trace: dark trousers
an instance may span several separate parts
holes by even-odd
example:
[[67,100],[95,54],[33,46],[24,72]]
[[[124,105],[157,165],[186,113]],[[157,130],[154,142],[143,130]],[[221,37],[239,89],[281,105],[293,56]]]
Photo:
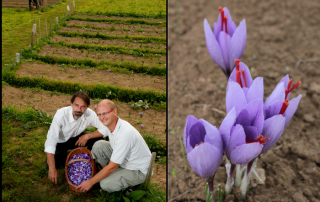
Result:
[[[65,167],[65,162],[67,158],[68,154],[68,150],[72,150],[79,147],[80,146],[76,146],[75,144],[81,136],[87,134],[84,132],[79,135],[79,136],[72,138],[70,138],[67,142],[63,143],[57,143],[55,154],[54,153],[55,163],[56,169],[63,168]],[[102,136],[101,138],[97,138],[89,139],[86,144],[85,147],[91,151],[94,143],[99,140],[103,140]],[[48,170],[49,168],[47,161],[47,157],[46,160],[46,164]]]

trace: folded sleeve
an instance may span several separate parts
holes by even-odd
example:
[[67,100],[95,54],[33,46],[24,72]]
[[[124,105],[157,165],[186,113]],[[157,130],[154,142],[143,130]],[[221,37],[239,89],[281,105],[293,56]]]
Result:
[[45,143],[45,150],[43,150],[47,153],[50,153],[55,154],[56,148],[57,143],[59,139],[59,134],[61,129],[60,128],[60,122],[59,124],[60,117],[59,119],[57,115],[55,115],[52,122],[49,130],[47,135],[47,139]]
[[90,121],[92,126],[96,127],[101,134],[102,134],[104,138],[108,136],[110,134],[110,130],[105,126],[104,126],[98,118],[96,114],[93,112],[90,116]]

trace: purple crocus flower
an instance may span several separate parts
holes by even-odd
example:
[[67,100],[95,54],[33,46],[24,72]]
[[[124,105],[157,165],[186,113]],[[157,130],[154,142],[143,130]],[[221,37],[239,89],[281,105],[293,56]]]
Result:
[[110,72],[111,70],[112,69],[108,69],[107,72]]
[[97,105],[95,105],[95,108],[97,108]]
[[135,105],[133,104],[130,106],[133,107]]
[[198,120],[194,116],[188,115],[186,122],[183,135],[183,140],[187,153],[187,158],[193,170],[203,178],[208,180],[209,182],[213,177],[222,160],[223,150],[223,145],[221,137],[219,132],[216,127],[212,125],[206,121],[202,119]]
[[224,72],[228,79],[230,75],[235,66],[235,59],[241,59],[245,47],[246,39],[246,23],[245,19],[241,21],[237,28],[235,24],[232,19],[228,9],[219,7],[220,14],[217,22],[213,24],[214,30],[212,31],[208,22],[205,18],[204,21],[204,28],[207,47],[209,53],[212,58]]
[[145,107],[146,110],[148,107]]
[[143,113],[143,112],[139,112],[139,113],[142,117]]
[[144,124],[141,124],[142,129],[144,126]]

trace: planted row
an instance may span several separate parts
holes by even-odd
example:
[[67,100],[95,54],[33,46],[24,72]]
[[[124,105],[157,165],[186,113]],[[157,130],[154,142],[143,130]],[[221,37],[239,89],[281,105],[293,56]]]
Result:
[[165,19],[167,17],[165,13],[160,11],[159,14],[155,15],[149,15],[141,13],[137,14],[138,13],[130,13],[122,12],[106,11],[102,12],[102,11],[95,12],[87,11],[83,12],[79,11],[76,11],[75,14],[92,15],[97,15],[110,16],[127,17],[144,18]]
[[14,71],[3,71],[3,77],[4,81],[11,85],[29,87],[34,87],[36,86],[45,90],[54,91],[71,94],[76,92],[80,90],[87,92],[90,97],[94,99],[97,98],[103,99],[107,97],[110,99],[117,99],[123,102],[130,102],[136,100],[147,100],[151,102],[151,104],[156,103],[166,102],[166,92],[158,92],[154,90],[145,90],[139,89],[135,90],[131,89],[118,87],[110,85],[90,84],[82,84],[78,82],[60,81],[51,80],[44,78],[39,77],[37,78],[32,78],[27,76],[23,77],[18,77]]
[[130,24],[128,25],[135,24],[140,24],[151,25],[155,26],[164,27],[166,26],[166,23],[160,22],[150,22],[146,20],[138,19],[129,19],[125,20],[117,19],[106,19],[88,18],[90,17],[84,18],[71,16],[69,19],[72,20],[86,21],[95,22],[115,23],[122,24]]

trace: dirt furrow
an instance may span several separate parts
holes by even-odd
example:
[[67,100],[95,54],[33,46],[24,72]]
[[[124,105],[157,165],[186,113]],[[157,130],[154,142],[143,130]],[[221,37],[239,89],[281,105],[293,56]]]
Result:
[[88,18],[105,19],[119,19],[123,21],[128,20],[145,20],[149,22],[159,22],[166,23],[166,19],[162,19],[146,18],[141,18],[125,17],[108,16],[100,15],[86,15],[80,14],[76,14],[72,16],[75,17]]

